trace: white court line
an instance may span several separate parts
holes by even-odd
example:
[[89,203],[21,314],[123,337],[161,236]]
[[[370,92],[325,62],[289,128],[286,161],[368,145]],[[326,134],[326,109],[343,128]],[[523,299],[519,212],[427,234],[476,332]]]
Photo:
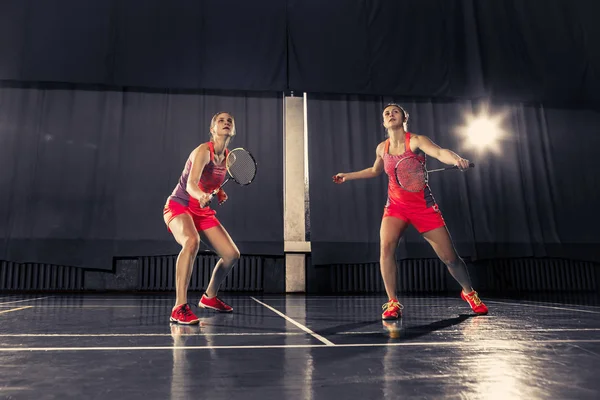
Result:
[[0,310],[0,314],[8,313],[10,312],[17,311],[25,309],[32,308],[32,306],[23,306],[25,307],[21,307],[7,310],[1,311]]
[[[124,333],[118,334],[62,334],[59,333],[55,334],[0,334],[0,337],[169,337],[173,336],[172,334],[162,333],[152,333],[144,334],[134,333],[130,334]],[[297,332],[263,332],[241,333],[203,333],[200,332],[196,333],[177,334],[176,336],[184,336],[188,337],[197,336],[296,336],[305,335],[305,333]]]
[[114,302],[128,301],[130,302],[134,301],[145,302],[173,302],[175,298],[171,299],[163,299],[159,298],[155,299],[148,298],[130,297],[112,298],[108,296],[106,297],[89,297],[77,295],[71,296],[65,296],[57,295],[59,296],[54,296],[57,302],[62,302],[71,301],[75,302],[82,301],[106,301],[107,303]]
[[[41,351],[45,352],[52,351],[136,351],[159,350],[201,350],[224,349],[286,349],[309,348],[330,348],[328,349],[351,347],[433,347],[450,347],[455,346],[466,347],[479,347],[488,349],[492,347],[498,349],[532,348],[532,341],[481,340],[473,342],[458,341],[450,342],[446,341],[440,342],[411,342],[389,343],[349,344],[337,344],[332,346],[324,344],[286,345],[259,345],[205,346],[161,346],[119,347],[32,347],[4,348],[0,347],[0,352],[30,352]],[[561,340],[536,340],[534,344],[543,344],[550,343],[554,344],[569,343],[600,343],[600,339],[580,340],[573,339]]]
[[[437,307],[442,308],[446,308],[458,306],[464,304],[464,302],[458,302],[455,304],[441,304],[437,303],[433,304],[423,303],[413,304],[405,302],[401,304],[407,305],[407,307],[414,308],[424,307],[431,308]],[[279,305],[285,305],[286,308],[301,308],[320,309],[332,309],[332,304],[320,306],[316,305],[291,305],[288,303],[283,304],[276,304]],[[378,302],[374,304],[354,304],[342,305],[346,308],[362,308],[363,306],[370,307],[378,307],[380,302]],[[242,306],[246,307],[247,305]]]
[[[492,332],[497,333],[531,333],[538,332],[542,333],[549,332],[577,332],[596,331],[600,331],[600,328],[544,328],[522,329],[498,329],[494,328]],[[340,332],[334,334],[343,335],[351,335],[370,334],[385,333],[383,330],[381,331],[360,331]],[[464,333],[464,330],[456,329],[451,330],[444,330],[429,332],[432,334],[436,334],[443,335],[449,333]]]
[[[267,300],[277,300],[318,301],[328,300],[347,301],[354,302],[360,300],[364,301],[369,300],[385,303],[385,295],[381,296],[354,296],[350,295],[328,296],[306,295],[306,297],[291,295],[288,297],[278,297],[280,296],[267,297],[265,294],[264,299]],[[456,300],[462,301],[459,296],[441,296],[421,297],[405,296],[404,300],[435,300],[439,301]]]
[[495,301],[487,300],[484,302],[489,303],[493,303],[511,305],[530,307],[535,307],[553,309],[569,311],[581,312],[585,313],[600,314],[600,311],[585,310],[572,308],[556,307],[552,306],[548,306],[533,304],[521,303],[517,303],[501,301]]
[[[170,305],[146,305],[142,304],[128,305],[94,304],[90,305],[82,304],[72,304],[70,305],[37,305],[33,307],[38,308],[60,309],[65,308],[170,308]],[[327,306],[309,306],[309,307],[298,305],[286,305],[286,308],[296,309],[295,308],[303,309],[308,308],[312,310],[317,309],[331,309],[331,305]],[[262,308],[262,306],[257,304],[243,304],[237,305],[237,309],[249,309]],[[433,305],[419,304],[417,305],[410,305],[409,308],[417,308],[422,307],[431,308],[435,307],[446,308],[450,306],[444,305]],[[5,307],[12,307],[9,305],[3,305],[0,302],[0,308]]]
[[[543,305],[547,304],[559,306],[569,306],[569,304],[560,303],[552,302],[547,302],[532,300],[520,300],[526,303],[524,304],[539,305]],[[575,306],[593,308],[600,309],[600,306],[588,305],[583,304],[577,305],[573,304],[572,306]],[[500,301],[510,301],[510,299],[505,299],[501,298],[497,300]]]
[[[80,305],[74,304],[72,305],[63,305],[59,306],[47,305],[31,306],[37,308],[47,308],[51,309],[74,308],[144,308],[142,309],[149,308],[171,308],[167,305],[160,306],[156,305],[152,305],[148,306],[139,304],[137,305]],[[4,306],[0,305],[0,308],[5,307],[11,307],[9,306]]]
[[[169,305],[144,305],[140,304],[136,305],[80,305],[74,304],[72,305],[62,305],[58,306],[48,305],[37,305],[32,307],[39,309],[78,309],[89,308],[94,309],[127,308],[150,309],[154,309],[158,308],[163,309],[169,309],[169,310],[173,307]],[[237,310],[244,309],[257,309],[262,308],[259,304],[256,305],[243,305],[235,307]],[[5,308],[9,308],[13,306],[9,305],[0,305],[0,309]]]
[[251,296],[250,298],[274,312],[279,315],[305,332],[309,334],[328,346],[335,346],[335,344],[320,335],[317,334],[305,326],[297,322],[279,311],[272,307],[262,302]]
[[[59,333],[47,333],[45,334],[0,334],[0,337],[24,337],[22,338],[31,337],[171,337],[173,334],[163,333],[125,333],[103,334],[81,334]],[[177,336],[191,337],[196,336],[202,337],[207,336],[300,336],[307,333],[295,332],[241,332],[205,333],[200,332],[196,333],[190,333],[178,334]],[[600,328],[543,328],[537,329],[494,329],[494,333],[529,332],[573,332],[600,331]],[[387,331],[383,330],[377,331],[350,331],[333,333],[333,335],[370,335],[379,334],[386,335]],[[462,330],[445,330],[441,331],[430,332],[433,334],[462,333]]]
[[[140,305],[142,304],[134,305],[80,305],[75,304],[71,305],[60,305],[56,306],[48,305],[39,305],[31,306],[37,309],[73,309],[121,309],[125,308],[126,309],[130,308],[143,310],[144,309],[167,309],[171,310],[171,306],[165,305]],[[243,304],[236,307],[237,310],[255,310],[263,307],[260,304],[252,305]],[[331,306],[323,307],[308,307],[312,310],[319,309],[320,311],[324,309],[331,309]],[[293,309],[305,309],[305,307],[299,306],[292,306],[286,305],[286,308]],[[0,309],[13,307],[11,305],[0,305]],[[487,318],[496,318],[496,316],[488,315]],[[410,306],[410,308],[417,308],[421,306]],[[422,306],[428,308],[432,308],[432,306]],[[446,306],[441,308],[447,308]]]
[[44,299],[51,297],[52,296],[47,296],[45,297],[34,298],[32,299],[20,300],[4,302],[0,303],[0,305],[5,304],[17,303],[21,302],[25,302]]
[[136,296],[127,296],[121,295],[113,296],[109,295],[103,296],[90,296],[83,294],[72,294],[74,295],[65,294],[63,295],[59,294],[55,296],[57,299],[66,298],[72,299],[91,300],[123,301],[138,300],[164,301],[174,301],[175,298],[146,297]]

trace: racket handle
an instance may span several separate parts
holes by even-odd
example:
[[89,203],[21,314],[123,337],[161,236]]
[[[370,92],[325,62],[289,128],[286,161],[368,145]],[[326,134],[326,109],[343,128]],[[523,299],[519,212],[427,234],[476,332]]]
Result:
[[[455,165],[455,166],[447,168],[445,169],[458,169],[458,166]],[[474,163],[470,162],[472,163],[469,163],[469,168],[474,168],[475,164],[474,166]]]
[[218,193],[225,184],[226,183],[229,181],[229,176],[217,189],[213,190],[210,196],[210,200],[208,201],[207,205],[211,203],[214,196],[215,195]]
[[209,200],[207,203],[207,204],[211,204],[214,196],[216,195],[221,188],[220,186],[219,188],[212,191],[210,195]]
[[[458,169],[458,166],[452,166],[450,167],[446,167],[437,169],[429,170],[426,172],[429,173],[443,171]],[[469,168],[473,168],[475,166],[474,163],[469,163]]]

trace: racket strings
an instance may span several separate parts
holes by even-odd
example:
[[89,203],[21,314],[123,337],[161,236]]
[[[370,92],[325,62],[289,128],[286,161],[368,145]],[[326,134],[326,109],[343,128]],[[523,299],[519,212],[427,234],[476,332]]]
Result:
[[253,180],[256,173],[256,164],[252,156],[247,152],[243,150],[233,150],[229,155],[227,159],[227,168],[232,178],[238,183],[243,185],[248,184]]
[[396,176],[398,184],[407,191],[417,192],[423,189],[426,185],[428,177],[425,167],[418,159],[409,157],[399,161],[396,167]]

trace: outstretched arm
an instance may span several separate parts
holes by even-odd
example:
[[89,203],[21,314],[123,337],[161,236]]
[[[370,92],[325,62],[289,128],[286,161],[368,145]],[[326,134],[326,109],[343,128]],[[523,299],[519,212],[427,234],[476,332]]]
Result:
[[349,180],[364,179],[374,178],[374,177],[378,176],[383,172],[384,166],[383,160],[381,156],[382,148],[383,150],[382,143],[377,147],[376,154],[376,158],[372,167],[364,169],[359,171],[346,173],[339,173],[334,176],[333,179],[334,182],[339,184]]
[[448,149],[441,148],[427,137],[426,136],[418,135],[417,138],[417,143],[418,147],[426,154],[436,159],[445,164],[458,166],[460,170],[469,169],[469,161],[459,156],[459,155]]

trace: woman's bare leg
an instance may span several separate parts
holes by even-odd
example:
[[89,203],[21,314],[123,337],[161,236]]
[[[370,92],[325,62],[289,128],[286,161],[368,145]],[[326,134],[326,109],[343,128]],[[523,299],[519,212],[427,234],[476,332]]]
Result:
[[228,233],[222,225],[218,225],[201,232],[203,236],[208,242],[220,258],[214,268],[210,281],[205,292],[206,296],[211,298],[217,295],[220,286],[240,257],[240,252]]
[[180,214],[169,223],[169,227],[176,240],[182,247],[176,262],[176,306],[187,303],[187,293],[195,259],[199,248],[200,238],[191,216],[187,214]]
[[464,293],[471,293],[473,290],[469,274],[465,262],[458,256],[447,228],[444,226],[427,232],[422,235],[430,244],[440,259],[447,267],[450,273],[463,289]]
[[400,238],[409,224],[405,221],[401,219],[393,217],[384,217],[382,221],[380,229],[380,269],[388,299],[397,299],[397,266],[395,256],[397,246]]

